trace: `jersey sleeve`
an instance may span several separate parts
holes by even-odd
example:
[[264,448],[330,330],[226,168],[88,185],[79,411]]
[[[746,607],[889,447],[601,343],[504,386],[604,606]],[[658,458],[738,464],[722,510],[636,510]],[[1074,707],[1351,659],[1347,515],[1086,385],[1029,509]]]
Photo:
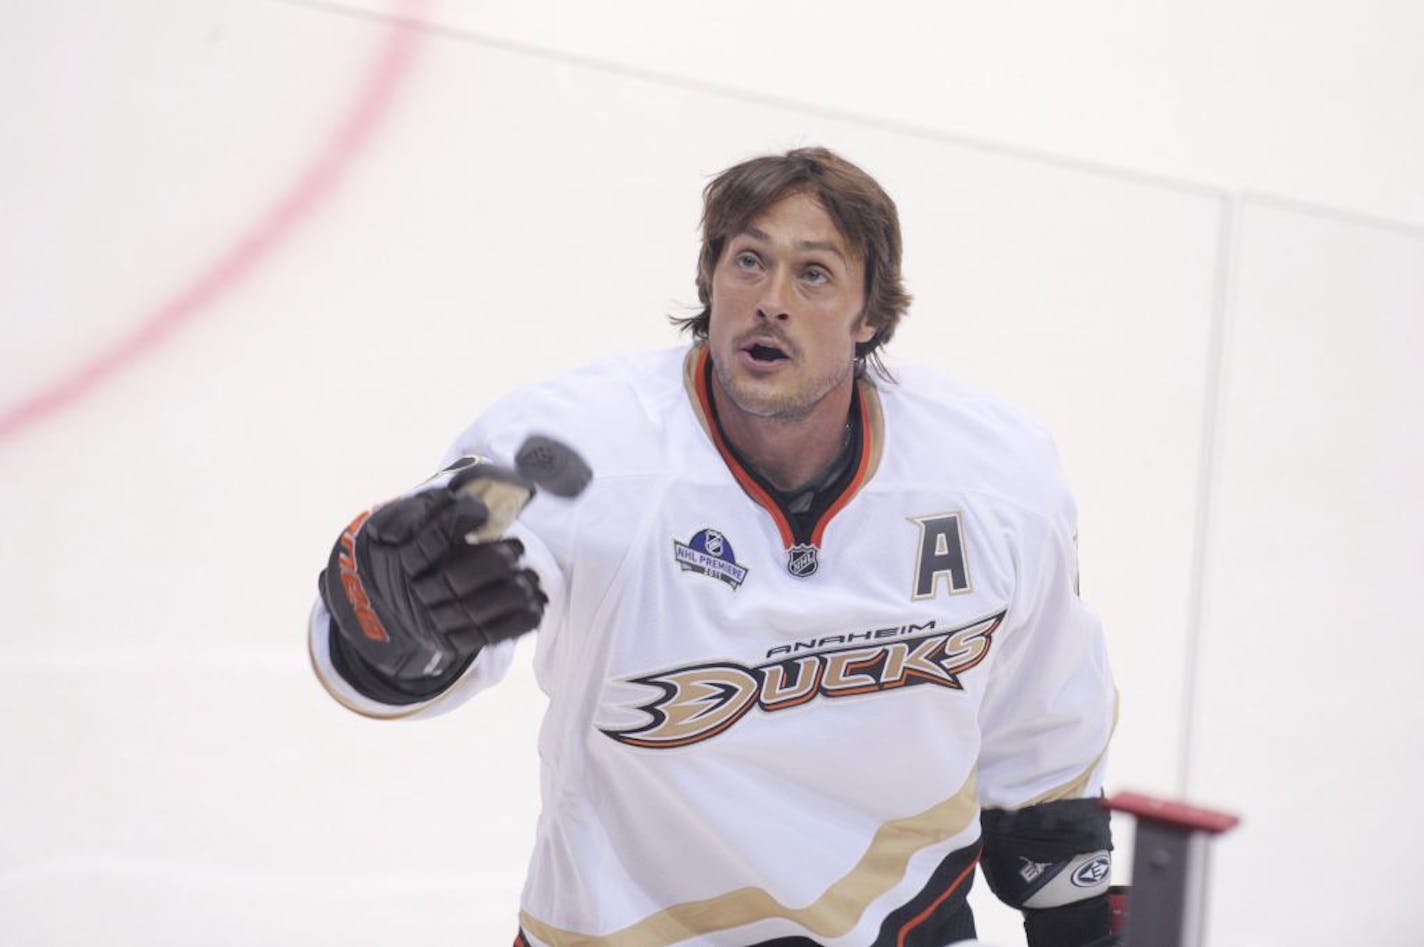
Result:
[[994,664],[980,715],[982,741],[978,769],[980,801],[984,808],[1016,809],[1054,800],[1095,797],[1101,790],[1107,746],[1115,723],[1116,701],[1100,620],[1077,592],[1076,512],[1065,489],[1056,516],[1026,515],[1015,556],[1019,575],[999,658]]
[[[328,611],[319,596],[309,617],[308,648],[313,669],[324,688],[338,702],[354,712],[377,719],[417,719],[447,713],[503,678],[511,665],[517,641],[511,638],[481,649],[468,666],[448,687],[427,699],[403,703],[388,703],[363,693],[342,671],[343,661],[333,647],[333,636],[337,634]],[[531,524],[531,518],[523,517],[515,522],[506,535],[520,539],[525,548],[524,563],[538,574],[541,586],[549,600],[537,631],[547,634],[564,620],[566,593],[564,572],[545,534],[551,531],[547,525],[542,531]],[[502,423],[498,416],[492,419],[482,419],[459,436],[445,454],[441,466],[444,470],[463,456],[479,456],[505,466],[512,466],[517,443],[517,424]],[[441,473],[409,492],[417,492],[439,482]]]
[[1056,516],[1029,515],[1016,535],[1020,541],[1012,552],[1018,574],[1001,653],[992,669],[980,715],[981,747],[978,769],[982,836],[981,866],[990,887],[1001,901],[1022,911],[1029,947],[1080,947],[1108,934],[1111,924],[1107,894],[1111,870],[1111,835],[1106,812],[1099,803],[1108,744],[1116,720],[1116,699],[1099,619],[1077,592],[1076,515],[1065,489]]

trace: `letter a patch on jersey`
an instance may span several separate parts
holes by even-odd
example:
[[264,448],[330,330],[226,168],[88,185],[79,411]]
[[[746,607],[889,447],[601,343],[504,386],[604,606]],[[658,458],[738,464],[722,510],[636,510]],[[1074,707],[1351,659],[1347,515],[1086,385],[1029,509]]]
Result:
[[965,552],[960,513],[954,512],[913,517],[908,520],[919,528],[919,539],[912,596],[915,601],[930,598],[936,594],[939,582],[942,577],[948,594],[953,595],[972,591]]

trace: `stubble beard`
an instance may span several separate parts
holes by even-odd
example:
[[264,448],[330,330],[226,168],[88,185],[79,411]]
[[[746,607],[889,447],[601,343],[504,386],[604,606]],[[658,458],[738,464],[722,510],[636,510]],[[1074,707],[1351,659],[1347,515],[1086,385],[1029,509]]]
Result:
[[725,364],[714,361],[714,368],[722,389],[736,408],[747,415],[787,424],[803,421],[809,417],[825,396],[842,384],[853,371],[855,362],[851,361],[833,373],[809,379],[786,390],[779,388],[767,390],[753,381],[741,385]]

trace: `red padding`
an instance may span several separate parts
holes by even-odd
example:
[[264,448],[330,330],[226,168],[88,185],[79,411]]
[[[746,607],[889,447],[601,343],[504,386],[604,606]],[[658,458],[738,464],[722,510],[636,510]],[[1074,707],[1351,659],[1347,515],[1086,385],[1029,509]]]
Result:
[[1110,810],[1129,813],[1139,818],[1187,830],[1219,834],[1234,828],[1241,821],[1237,815],[1197,807],[1178,801],[1166,800],[1132,792],[1120,792],[1104,800],[1103,805]]

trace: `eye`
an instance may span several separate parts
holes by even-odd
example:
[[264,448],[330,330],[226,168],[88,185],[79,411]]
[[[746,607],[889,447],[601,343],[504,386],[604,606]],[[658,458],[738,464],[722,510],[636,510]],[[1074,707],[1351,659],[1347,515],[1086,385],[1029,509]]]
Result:
[[749,251],[743,251],[736,254],[734,261],[738,269],[745,271],[751,271],[760,267],[760,260],[757,255]]
[[818,265],[810,265],[803,272],[803,279],[814,285],[820,285],[830,281],[830,273],[825,269]]

